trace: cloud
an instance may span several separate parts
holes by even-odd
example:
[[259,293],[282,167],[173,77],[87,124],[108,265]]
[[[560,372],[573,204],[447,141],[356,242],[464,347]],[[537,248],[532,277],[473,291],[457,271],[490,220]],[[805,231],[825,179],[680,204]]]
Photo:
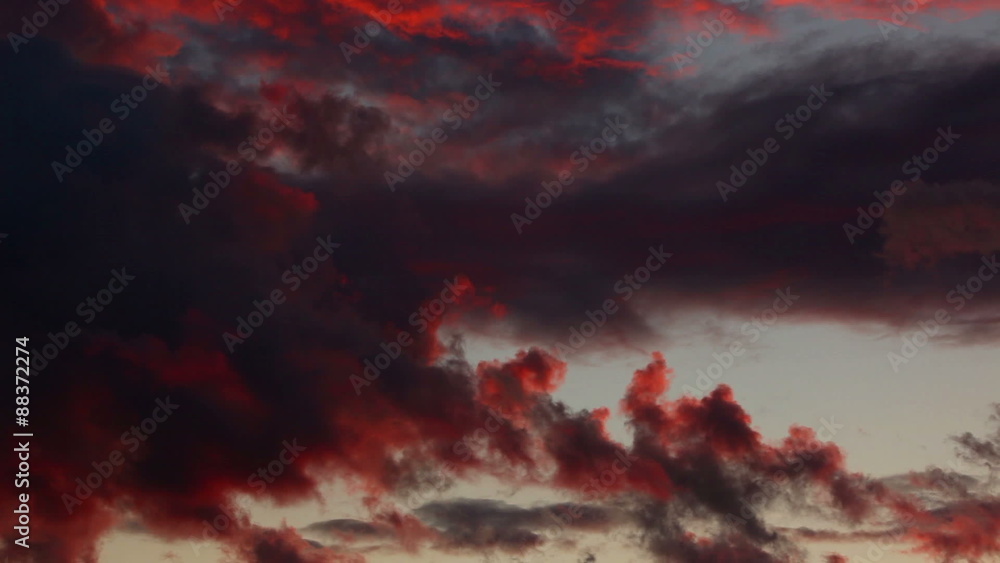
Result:
[[[97,561],[101,537],[128,521],[165,540],[198,538],[223,508],[239,516],[217,536],[228,556],[244,561],[360,560],[350,549],[317,546],[292,528],[260,528],[232,506],[291,439],[307,449],[262,491],[260,499],[284,505],[315,498],[319,485],[337,477],[378,502],[370,522],[334,519],[302,530],[336,536],[392,537],[406,549],[488,547],[515,551],[547,544],[545,510],[580,512],[567,525],[575,531],[602,530],[620,518],[641,530],[642,547],[659,558],[775,561],[801,558],[794,536],[768,522],[767,511],[778,506],[858,526],[888,514],[913,516],[905,537],[927,553],[976,557],[997,552],[995,499],[977,496],[926,509],[914,495],[848,470],[841,449],[806,427],[793,426],[784,437],[765,438],[726,385],[701,398],[667,399],[673,374],[660,353],[634,375],[619,406],[632,433],[625,444],[609,437],[610,408],[578,410],[552,397],[571,372],[549,347],[610,298],[622,308],[589,346],[602,350],[658,345],[657,315],[679,320],[688,311],[753,314],[783,286],[802,292],[795,319],[904,325],[938,303],[994,246],[995,137],[997,50],[971,41],[942,42],[930,56],[899,47],[852,46],[791,59],[771,74],[718,82],[699,95],[679,81],[650,89],[648,61],[627,33],[655,28],[655,14],[676,22],[704,14],[676,5],[659,15],[643,4],[585,5],[557,31],[534,25],[548,5],[408,6],[388,29],[392,33],[349,68],[331,68],[328,55],[377,4],[245,3],[218,22],[209,4],[188,2],[95,4],[76,0],[21,52],[0,54],[5,184],[0,207],[10,288],[9,324],[30,336],[36,366],[49,345],[60,349],[32,379],[32,427],[47,438],[32,466],[33,553],[48,562]],[[491,70],[504,86],[397,194],[384,189],[382,170]],[[581,165],[572,157],[610,114],[627,114],[630,130],[520,238],[512,230],[509,216],[559,171]],[[519,508],[487,500],[438,502],[406,515],[392,504],[409,493],[489,475],[513,486],[543,486],[575,500],[547,507]],[[963,136],[857,245],[846,240],[842,226],[901,174],[901,164],[949,125]],[[777,130],[775,121],[796,110],[820,83],[835,94],[727,204],[714,186]],[[289,298],[231,355],[220,338],[278,288]],[[472,365],[444,328],[521,346],[513,357]],[[643,264],[652,245],[675,253],[632,301],[614,283]],[[140,83],[147,65],[164,61],[171,78],[120,119],[112,105]],[[167,395],[181,408],[134,451],[121,437]],[[77,305],[97,296],[115,267],[134,273],[136,281],[91,319]],[[244,167],[190,223],[177,211],[233,162]],[[124,452],[125,462],[70,511],[64,502],[112,451]],[[61,181],[52,170],[106,118],[116,126]],[[405,332],[410,339],[359,398],[351,381]],[[955,438],[963,457],[995,466],[997,440],[966,435]],[[987,285],[963,322],[994,326],[997,288]],[[302,123],[244,155],[281,107]],[[320,236],[340,243],[334,258],[310,272],[301,270]],[[425,315],[450,280],[460,280],[464,291],[439,314]],[[15,21],[31,7],[3,8]]]

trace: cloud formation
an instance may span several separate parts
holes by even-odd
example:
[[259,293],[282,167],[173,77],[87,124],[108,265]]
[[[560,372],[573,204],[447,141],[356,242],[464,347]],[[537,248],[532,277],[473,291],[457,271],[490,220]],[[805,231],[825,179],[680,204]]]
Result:
[[[674,49],[653,39],[665,28],[697,32],[702,21],[729,7],[718,3],[572,3],[501,2],[405,4],[349,65],[338,48],[383,5],[376,2],[245,2],[220,11],[207,2],[71,1],[28,41],[0,54],[5,184],[0,207],[10,326],[32,338],[32,422],[41,440],[31,467],[33,557],[52,562],[99,561],[100,538],[131,521],[164,540],[198,539],[222,506],[238,517],[215,538],[234,561],[365,561],[356,538],[392,540],[406,550],[526,552],[556,540],[552,510],[574,534],[638,529],[636,544],[656,558],[683,561],[800,561],[804,543],[825,533],[786,530],[771,523],[769,510],[820,514],[858,539],[886,529],[928,558],[982,558],[999,553],[1000,504],[991,488],[954,485],[945,501],[926,498],[945,481],[915,479],[906,490],[849,470],[842,450],[807,427],[792,426],[786,436],[764,437],[727,385],[701,397],[666,398],[674,379],[665,357],[655,351],[614,405],[581,411],[552,397],[572,372],[551,347],[611,299],[619,310],[586,345],[592,350],[655,349],[674,320],[699,310],[750,316],[772,301],[775,288],[793,287],[804,297],[789,314],[794,321],[875,322],[903,330],[944,304],[957,286],[978,275],[982,285],[942,331],[952,343],[995,343],[999,287],[990,283],[1000,240],[997,160],[1000,62],[996,41],[957,36],[922,49],[909,42],[848,44],[796,55],[764,72],[726,77],[678,77],[658,61]],[[251,495],[283,505],[314,499],[321,484],[337,481],[371,500],[372,521],[334,520],[302,529],[259,527],[235,506],[238,495]],[[760,53],[775,53],[784,8],[831,20],[892,18],[880,3],[785,3],[749,8],[731,31],[760,40]],[[573,501],[522,508],[487,499],[431,502],[411,512],[397,505],[406,494],[488,477],[519,487],[544,487]],[[564,170],[575,178],[527,230],[516,232],[510,218]],[[474,365],[445,329],[521,347],[514,357]],[[395,193],[385,187],[384,172],[422,146],[439,126],[449,135]],[[1000,460],[998,439],[956,436],[960,457],[994,472]],[[290,440],[306,448],[259,492],[250,477],[273,462]],[[114,106],[161,63],[168,77],[121,116]],[[153,416],[165,396],[179,408],[133,446],[128,431]],[[630,125],[607,151],[585,152],[614,115]],[[502,86],[473,112],[463,106],[483,76],[493,74]],[[958,19],[995,16],[989,3],[944,3]],[[638,277],[652,247],[672,254],[646,282]],[[237,348],[224,340],[255,310],[261,320]],[[101,294],[116,269],[135,277],[106,303]],[[1,9],[15,27],[39,5],[17,1]],[[606,429],[612,412],[626,417],[630,440],[621,444]],[[96,487],[87,480],[113,452],[124,457]],[[338,244],[329,261],[314,259],[317,237]],[[954,132],[932,163],[926,156],[943,129]],[[217,188],[193,218],[178,209]],[[634,274],[643,289],[618,290],[623,273]],[[871,220],[863,233],[845,237],[845,225]],[[21,557],[8,526],[4,556]],[[297,124],[278,131],[275,115],[287,115]],[[313,532],[331,536],[330,544],[305,539]],[[52,172],[78,154],[70,173]],[[738,188],[723,201],[718,182]],[[830,93],[817,109],[816,87]]]

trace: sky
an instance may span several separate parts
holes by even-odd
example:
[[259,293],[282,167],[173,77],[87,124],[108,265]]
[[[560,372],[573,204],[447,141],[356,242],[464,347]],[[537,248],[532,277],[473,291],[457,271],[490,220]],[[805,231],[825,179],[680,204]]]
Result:
[[472,0],[13,0],[0,7],[7,45],[0,49],[0,259],[6,288],[0,309],[15,375],[0,556],[18,563],[208,562],[212,563],[447,562],[907,563],[1000,561],[1000,258],[1000,14],[991,0],[749,0],[729,1]]

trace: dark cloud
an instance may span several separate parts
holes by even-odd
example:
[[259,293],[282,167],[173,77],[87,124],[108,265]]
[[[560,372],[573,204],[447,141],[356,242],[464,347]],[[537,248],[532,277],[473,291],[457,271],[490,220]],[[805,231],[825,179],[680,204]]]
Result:
[[326,521],[314,523],[304,528],[304,531],[321,532],[333,535],[357,536],[362,537],[374,536],[375,537],[384,535],[385,531],[370,523],[357,520],[347,519],[335,519]]
[[483,499],[458,499],[431,503],[418,508],[415,512],[424,522],[442,531],[443,535],[455,546],[476,548],[497,547],[518,551],[540,546],[548,540],[543,532],[562,533],[566,528],[589,531],[607,531],[623,519],[623,515],[612,507],[563,503],[529,508],[523,508],[498,501]]
[[[646,62],[625,33],[654,25],[646,5],[587,5],[556,34],[531,27],[505,3],[449,15],[441,5],[411,6],[351,70],[327,70],[329,58],[369,6],[243,4],[222,22],[207,3],[114,3],[115,17],[96,4],[76,0],[21,51],[0,54],[5,187],[0,198],[8,326],[31,338],[34,354],[60,349],[37,364],[32,383],[32,423],[45,438],[32,469],[33,553],[46,562],[97,561],[99,540],[127,519],[163,540],[204,537],[205,524],[225,510],[235,521],[217,537],[232,559],[259,562],[359,561],[360,555],[318,545],[289,528],[257,528],[232,502],[240,494],[285,504],[313,498],[320,481],[343,476],[382,502],[453,481],[491,475],[514,485],[545,485],[582,501],[526,509],[486,500],[434,502],[412,516],[381,508],[370,521],[332,520],[304,530],[335,535],[393,537],[406,547],[527,549],[545,545],[559,518],[569,529],[604,532],[621,519],[638,528],[642,546],[657,558],[682,561],[795,561],[803,555],[789,533],[768,523],[766,510],[778,506],[857,526],[879,515],[912,516],[920,525],[899,528],[929,555],[979,557],[996,553],[996,499],[976,492],[928,509],[909,493],[847,470],[841,450],[796,426],[779,442],[763,438],[727,386],[700,398],[665,399],[673,376],[661,354],[636,373],[620,404],[633,436],[619,444],[606,431],[610,409],[577,410],[551,397],[568,373],[550,347],[610,298],[620,309],[592,346],[645,346],[658,335],[650,316],[701,311],[753,315],[786,286],[802,296],[792,315],[804,320],[877,321],[901,327],[934,309],[1000,245],[996,224],[998,80],[996,49],[972,42],[940,44],[933,60],[897,47],[856,46],[792,59],[779,69],[694,95],[681,83],[651,86]],[[393,194],[382,174],[491,71],[504,84]],[[510,219],[571,161],[569,156],[620,114],[628,132],[518,234]],[[865,232],[850,242],[842,226],[904,174],[904,163],[949,126],[962,136]],[[781,132],[774,123],[806,102],[819,86],[834,93],[725,204],[715,186],[754,149]],[[121,434],[150,417],[163,399],[180,405],[91,493],[77,482],[127,444]],[[443,342],[442,326],[525,345],[515,357],[473,366],[464,358],[461,339]],[[968,326],[994,333],[998,288],[986,283],[971,307],[956,317],[950,337],[966,343]],[[160,61],[171,75],[121,119],[112,105]],[[645,264],[651,252],[674,253],[628,301],[615,283]],[[107,118],[115,127],[59,181],[52,162],[61,162]],[[957,436],[962,456],[996,467],[996,439]],[[300,121],[250,152],[243,151],[284,107]],[[290,441],[305,448],[259,491],[253,475],[277,460]],[[267,317],[234,348],[222,338],[256,310]],[[135,278],[108,302],[90,303],[123,269]],[[307,272],[321,241],[337,241],[337,251]],[[373,377],[365,372],[382,352],[395,357]],[[14,20],[35,8],[17,3],[2,10]],[[216,196],[201,195],[211,181],[221,185]],[[278,289],[287,300],[261,306]],[[401,330],[412,340],[393,351]],[[494,17],[506,25],[483,31]]]

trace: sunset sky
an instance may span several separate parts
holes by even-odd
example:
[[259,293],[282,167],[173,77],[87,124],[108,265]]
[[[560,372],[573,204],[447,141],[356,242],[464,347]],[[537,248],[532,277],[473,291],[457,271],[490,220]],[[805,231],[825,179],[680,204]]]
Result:
[[1000,562],[1000,55],[1000,6],[993,0],[622,0],[234,0],[15,0],[0,7],[8,45],[0,50],[3,188],[0,196],[0,259],[4,274],[3,333],[16,354],[15,398],[7,457],[2,554],[7,561],[39,563],[607,562],[750,563]]

